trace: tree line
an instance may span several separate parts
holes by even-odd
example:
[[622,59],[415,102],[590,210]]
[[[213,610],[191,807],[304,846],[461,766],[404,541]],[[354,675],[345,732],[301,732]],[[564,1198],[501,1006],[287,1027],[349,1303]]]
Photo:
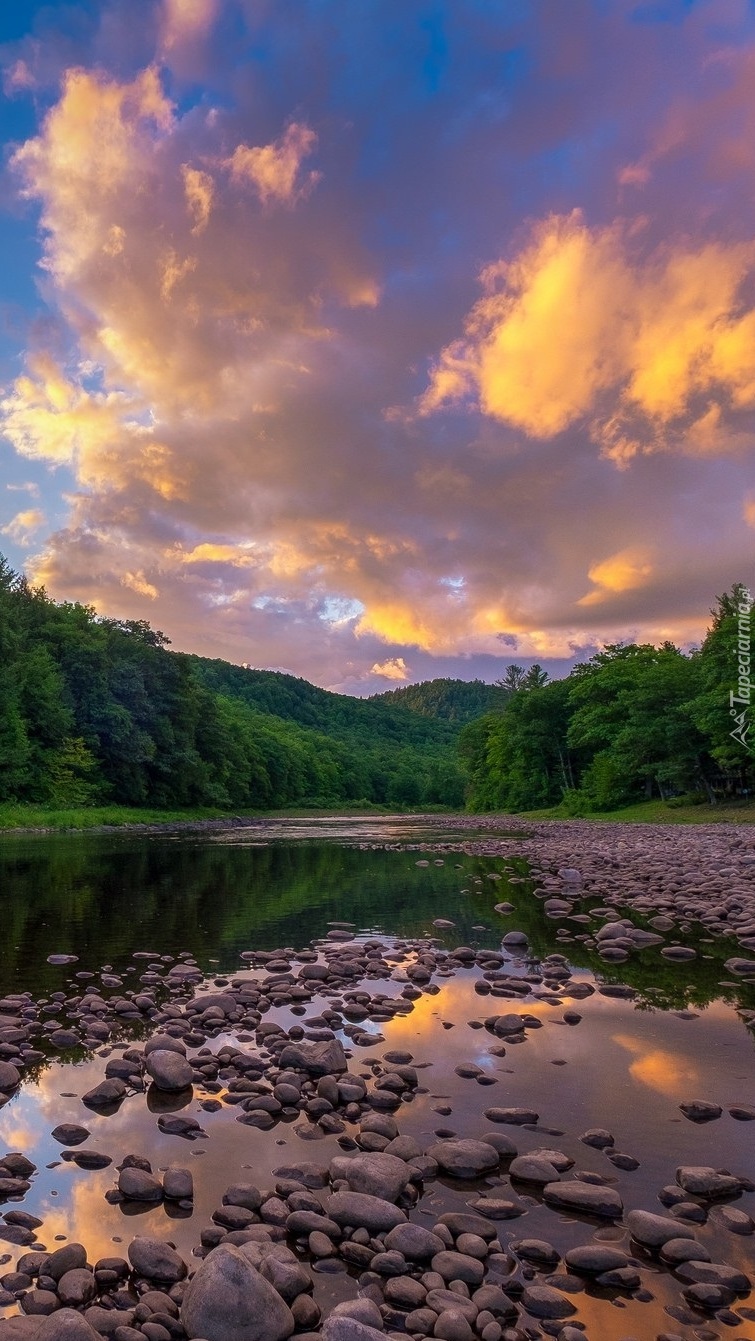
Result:
[[696,794],[713,802],[720,796],[749,795],[755,790],[755,727],[750,731],[749,668],[755,665],[755,621],[752,598],[745,587],[738,583],[718,599],[710,627],[700,647],[686,653],[672,644],[618,644],[604,648],[561,680],[528,684],[524,671],[501,711],[489,712],[466,726],[458,744],[469,776],[468,801],[471,809],[519,811],[559,805],[575,815],[614,808],[656,795],[663,799]]

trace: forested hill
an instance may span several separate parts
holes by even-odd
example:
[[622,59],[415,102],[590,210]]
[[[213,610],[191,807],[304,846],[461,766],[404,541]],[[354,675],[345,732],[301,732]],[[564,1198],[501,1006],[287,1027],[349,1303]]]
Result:
[[456,727],[402,709],[329,693],[294,677],[171,652],[163,636],[145,622],[100,619],[89,606],[54,602],[12,571],[0,556],[0,801],[40,802],[65,807],[110,802],[157,808],[216,806],[234,810],[276,808],[296,804],[331,806],[364,802],[393,805],[462,805],[464,782],[455,747]]
[[360,739],[383,740],[396,743],[409,741],[417,745],[451,743],[456,739],[457,730],[446,721],[432,722],[417,716],[408,703],[393,702],[390,694],[363,699],[324,690],[303,679],[285,673],[250,669],[218,659],[208,659],[192,655],[186,657],[196,678],[207,688],[218,694],[241,701],[251,708],[312,729],[339,736],[354,736]]
[[448,678],[437,678],[423,683],[404,686],[372,696],[369,702],[386,707],[406,709],[420,716],[462,725],[475,719],[484,714],[503,707],[506,700],[506,692],[498,685],[490,684],[478,679],[471,681]]

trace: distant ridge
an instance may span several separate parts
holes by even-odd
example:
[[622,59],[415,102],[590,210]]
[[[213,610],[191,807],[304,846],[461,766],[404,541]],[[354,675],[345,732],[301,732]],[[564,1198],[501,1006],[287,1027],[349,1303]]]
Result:
[[479,679],[468,681],[451,678],[437,678],[428,681],[396,688],[370,697],[368,702],[396,708],[403,708],[421,716],[451,723],[461,726],[490,711],[503,707],[507,696],[499,686],[487,683]]

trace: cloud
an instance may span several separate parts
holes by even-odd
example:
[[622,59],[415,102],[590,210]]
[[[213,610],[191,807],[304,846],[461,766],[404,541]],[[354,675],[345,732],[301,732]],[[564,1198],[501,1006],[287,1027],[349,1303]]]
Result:
[[27,492],[32,497],[39,498],[39,485],[35,482],[26,481],[22,483],[6,483],[6,490],[14,492]]
[[291,204],[311,190],[319,178],[319,173],[310,172],[303,182],[296,183],[303,159],[313,151],[318,137],[307,125],[291,123],[278,141],[259,147],[238,145],[226,163],[234,181],[242,184],[250,181],[256,189],[262,202],[283,202]]
[[533,227],[529,241],[514,259],[491,264],[480,275],[484,293],[466,318],[464,336],[446,346],[432,370],[430,382],[419,402],[419,413],[426,416],[456,401],[473,398],[484,414],[523,430],[530,438],[549,439],[581,421],[607,457],[622,466],[634,456],[664,450],[724,454],[732,449],[725,413],[749,410],[755,405],[755,306],[744,289],[755,277],[755,245],[710,243],[694,247],[684,240],[668,243],[646,255],[636,255],[643,231],[618,223],[607,228],[590,228],[579,210],[567,216],[552,216]]
[[381,663],[373,663],[369,673],[393,681],[407,681],[412,673],[401,656],[388,659]]
[[173,49],[186,43],[199,41],[207,36],[218,14],[218,0],[162,0],[160,24],[160,43],[165,53],[170,53]]
[[143,596],[152,601],[156,600],[160,594],[158,588],[148,581],[142,571],[134,573],[130,572],[126,572],[122,579],[123,586],[128,588],[139,595]]
[[30,509],[18,512],[6,525],[0,527],[0,532],[22,546],[28,545],[32,534],[46,524],[47,519],[43,511],[39,509]]
[[577,604],[581,606],[600,604],[611,594],[634,590],[645,585],[650,579],[653,573],[653,567],[646,552],[634,549],[627,549],[611,556],[592,566],[588,571],[588,577],[595,585],[595,589],[579,599]]

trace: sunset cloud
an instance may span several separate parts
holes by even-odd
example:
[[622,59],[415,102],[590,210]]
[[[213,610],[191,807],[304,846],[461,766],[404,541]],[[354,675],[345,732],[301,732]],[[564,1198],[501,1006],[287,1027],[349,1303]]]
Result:
[[577,605],[584,606],[602,603],[609,594],[634,590],[646,584],[652,576],[653,566],[645,552],[629,549],[613,555],[592,566],[588,571],[588,577],[596,588],[578,600]]
[[730,440],[721,412],[751,409],[755,402],[755,306],[747,302],[744,285],[755,280],[755,244],[706,244],[693,249],[685,239],[642,256],[640,232],[622,224],[591,230],[579,212],[538,223],[527,246],[512,261],[493,264],[481,273],[484,294],[466,318],[464,336],[444,348],[418,406],[424,416],[456,401],[474,398],[484,414],[523,430],[530,438],[551,438],[583,420],[606,456],[623,466],[634,455],[662,450],[729,452]]

